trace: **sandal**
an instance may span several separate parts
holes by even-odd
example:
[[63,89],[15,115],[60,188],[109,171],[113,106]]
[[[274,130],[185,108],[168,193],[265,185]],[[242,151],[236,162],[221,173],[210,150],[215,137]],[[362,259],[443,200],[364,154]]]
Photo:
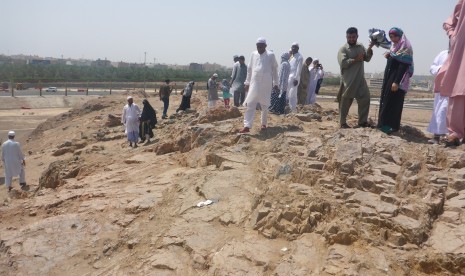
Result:
[[446,139],[444,143],[445,147],[455,147],[460,145],[461,144],[460,139],[452,135],[450,136]]
[[244,127],[243,129],[238,132],[243,134],[244,133],[249,133],[250,131],[251,130],[247,127]]

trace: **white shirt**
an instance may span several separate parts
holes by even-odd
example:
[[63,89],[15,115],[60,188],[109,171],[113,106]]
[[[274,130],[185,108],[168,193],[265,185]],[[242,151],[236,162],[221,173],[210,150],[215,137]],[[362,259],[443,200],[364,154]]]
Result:
[[319,77],[321,69],[317,68],[315,68],[312,64],[309,69],[310,75],[307,88],[308,93],[313,93],[315,92]]
[[297,54],[293,54],[293,58],[292,56],[289,62],[290,64],[290,76],[289,74],[290,80],[291,82],[288,84],[292,87],[294,86],[293,81],[295,80],[300,81],[301,72],[303,64],[303,58],[301,54],[299,53],[295,53]]
[[436,75],[446,60],[448,56],[448,50],[443,50],[445,51],[441,51],[435,58],[430,68],[430,72],[432,75]]
[[139,132],[139,117],[141,113],[140,109],[134,102],[130,107],[129,104],[126,104],[123,109],[122,119],[121,120],[122,122],[125,126],[125,133],[131,132],[136,131],[134,132]]
[[268,106],[270,105],[271,93],[272,88],[274,85],[278,85],[278,71],[277,73],[278,65],[274,53],[270,51],[266,51],[260,55],[256,50],[251,55],[250,60],[248,65],[247,76],[245,84],[250,86],[244,103],[259,103]]

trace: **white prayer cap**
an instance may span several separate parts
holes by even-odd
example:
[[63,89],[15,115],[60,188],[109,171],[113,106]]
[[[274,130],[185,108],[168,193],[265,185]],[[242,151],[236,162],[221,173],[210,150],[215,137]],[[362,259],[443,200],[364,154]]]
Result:
[[295,46],[299,47],[299,43],[297,42],[293,42],[291,46]]
[[132,96],[128,96],[127,99],[127,100],[132,99],[134,98]]
[[15,132],[11,130],[11,131],[8,132],[8,136],[15,136]]
[[319,61],[319,58],[314,58],[313,60],[314,62]]
[[214,72],[213,77],[218,77],[218,75],[219,74],[215,73]]
[[262,37],[259,37],[257,40],[256,44],[257,42],[257,44],[260,43],[266,44],[266,39]]

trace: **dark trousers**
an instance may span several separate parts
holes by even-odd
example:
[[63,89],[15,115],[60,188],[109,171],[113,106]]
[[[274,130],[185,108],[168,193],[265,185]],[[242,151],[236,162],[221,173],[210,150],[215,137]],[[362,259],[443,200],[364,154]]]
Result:
[[163,111],[163,115],[161,116],[165,117],[167,116],[167,112],[169,105],[169,98],[162,98],[161,100],[162,100],[164,104]]
[[242,88],[239,88],[234,91],[233,90],[234,96],[234,105],[237,107],[243,104],[245,99],[245,90],[242,86]]
[[316,94],[319,94],[319,90],[320,90],[323,79],[318,79],[317,84],[315,91]]

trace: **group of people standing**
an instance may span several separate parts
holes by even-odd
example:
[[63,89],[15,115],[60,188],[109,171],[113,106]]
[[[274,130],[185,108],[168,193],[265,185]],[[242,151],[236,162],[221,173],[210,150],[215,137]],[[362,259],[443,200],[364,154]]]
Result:
[[[229,108],[230,97],[233,97],[235,107],[243,105],[247,107],[245,113],[245,131],[251,127],[251,124],[253,109],[260,109],[265,113],[269,111],[276,114],[284,114],[286,105],[289,105],[291,112],[297,112],[297,104],[314,104],[324,76],[323,66],[320,64],[318,59],[313,60],[310,56],[306,59],[304,64],[302,55],[299,52],[299,43],[293,43],[290,50],[281,56],[281,62],[278,68],[274,68],[274,63],[278,67],[273,53],[266,50],[266,39],[260,37],[257,41],[257,51],[252,54],[248,65],[246,65],[244,56],[233,56],[234,63],[230,82],[224,79],[218,84],[216,72],[207,82],[208,96],[208,108],[214,108],[218,99],[218,87],[223,93],[223,100],[226,108]],[[252,85],[252,91],[260,90],[265,87],[257,83],[268,81],[269,78],[270,83],[274,82],[277,84],[270,87],[271,91],[258,93],[253,92],[249,97],[249,90]],[[266,114],[262,114],[262,128],[266,128]],[[277,76],[271,76],[277,71]],[[261,98],[267,98],[267,101]],[[252,107],[255,103],[256,107]]]
[[[441,137],[445,136],[444,143],[446,147],[461,145],[465,136],[465,30],[465,0],[459,0],[451,16],[444,22],[443,27],[449,38],[449,49],[439,53],[430,69],[431,74],[435,75],[434,90],[435,94],[433,114],[427,130],[435,136],[427,142],[435,144],[439,143]],[[399,131],[404,101],[414,69],[412,45],[400,28],[394,27],[389,30],[390,46],[389,51],[385,53],[386,65],[381,92],[377,128],[388,134]],[[352,27],[346,31],[347,43],[340,48],[338,55],[338,60],[341,70],[341,84],[338,97],[340,116],[340,128],[351,128],[345,121],[351,104],[355,98],[358,104],[358,127],[375,127],[368,123],[368,117],[370,102],[370,94],[364,76],[364,62],[369,62],[374,54],[372,48],[376,42],[372,41],[367,49],[361,44],[357,42],[358,34],[357,29]]]
[[[323,76],[322,67],[314,63],[313,74],[310,66],[313,60],[307,57],[305,69],[307,71],[302,72],[303,62],[303,58],[299,51],[299,44],[294,42],[291,46],[291,50],[282,54],[279,69],[274,53],[267,50],[267,42],[265,38],[261,37],[256,40],[256,51],[252,52],[247,69],[247,74],[244,83],[244,89],[247,94],[243,103],[246,107],[244,115],[244,126],[240,133],[248,133],[252,127],[255,113],[257,109],[261,109],[261,130],[267,129],[267,119],[268,111],[281,114],[284,113],[285,105],[288,103],[292,112],[297,111],[298,97],[304,98],[306,103],[312,103],[307,101],[307,87],[313,87],[310,93],[315,93],[319,78]],[[312,75],[316,80],[314,87],[308,84]],[[305,86],[301,82],[302,75],[307,81]],[[308,74],[308,78],[304,75]]]
[[[244,62],[244,56],[236,58],[230,83],[224,79],[220,86],[226,99],[234,97],[234,106],[245,104],[244,127],[239,133],[248,133],[252,127],[254,117],[258,104],[261,108],[261,130],[266,129],[268,108],[279,113],[283,111],[287,98],[292,111],[296,110],[296,105],[314,102],[314,93],[318,93],[318,80],[322,72],[322,66],[318,66],[317,59],[306,58],[304,67],[297,42],[293,44],[290,52],[282,53],[279,71],[274,52],[266,50],[267,44],[266,39],[260,37],[256,42],[256,51],[252,52],[248,66]],[[465,0],[459,0],[452,14],[443,25],[449,39],[449,50],[443,51],[436,57],[429,71],[435,75],[435,93],[434,110],[428,130],[434,134],[431,143],[437,143],[441,135],[448,135],[445,140],[445,146],[458,146],[465,137]],[[380,99],[380,106],[377,127],[385,133],[391,133],[399,130],[404,100],[413,71],[413,50],[411,44],[401,29],[394,27],[389,30],[391,45],[385,56],[386,64]],[[342,46],[337,54],[341,72],[341,82],[337,99],[339,103],[339,122],[341,128],[351,128],[345,121],[352,103],[355,98],[358,104],[358,127],[372,127],[368,121],[370,94],[364,75],[364,62],[369,62],[373,55],[373,40],[367,48],[357,42],[358,30],[352,26],[346,32],[347,43]],[[137,147],[139,140],[149,142],[153,135],[153,129],[157,123],[156,112],[146,99],[142,101],[143,105],[142,111],[134,102],[132,96],[127,96],[127,103],[124,107],[121,121],[124,125],[130,147]],[[4,164],[6,186],[10,192],[12,177],[19,176],[20,188],[27,189],[25,178],[25,157],[21,150],[19,143],[15,141],[15,131],[8,131],[8,141],[2,144],[2,160]],[[164,105],[162,118],[166,118],[171,90],[170,81],[166,80],[160,88],[159,96]],[[191,80],[183,90],[181,104],[178,110],[190,109],[190,98],[195,84]],[[218,101],[216,73],[209,80],[209,106],[215,105],[211,101]],[[229,101],[225,101],[225,105],[229,106]]]
[[245,82],[247,74],[247,66],[245,63],[245,57],[236,55],[233,58],[234,63],[231,78],[231,80],[223,79],[219,85],[217,81],[218,76],[215,72],[207,82],[208,98],[208,108],[214,108],[216,104],[219,99],[218,94],[218,88],[221,90],[223,98],[224,106],[229,109],[230,105],[230,99],[233,98],[233,102],[234,106],[239,107],[244,103],[246,94],[245,89]]
[[138,105],[134,103],[132,96],[127,96],[127,104],[123,107],[123,111],[121,119],[122,124],[125,126],[125,131],[130,147],[137,148],[139,140],[142,142],[150,143],[150,138],[154,137],[153,129],[157,123],[156,112],[146,98],[142,101],[143,105],[142,112]]
[[[143,107],[142,110],[135,104],[132,96],[127,96],[127,103],[123,109],[121,120],[125,127],[125,131],[130,147],[134,147],[136,148],[139,141],[143,143],[145,142],[150,143],[150,138],[154,137],[153,129],[157,123],[157,119],[156,112],[147,99],[142,100]],[[167,112],[169,107],[169,101],[172,90],[169,79],[167,79],[164,84],[159,87],[159,98],[163,103],[163,110],[162,119],[168,118]],[[183,110],[183,111],[190,108],[190,101],[195,83],[194,81],[190,81],[181,92],[182,97],[180,105],[176,112]]]
[[303,63],[303,57],[299,52],[299,44],[296,42],[291,45],[290,51],[286,52],[281,55],[281,62],[279,66],[278,81],[278,89],[272,90],[271,99],[270,111],[276,114],[284,114],[286,105],[288,102],[291,112],[297,112],[297,105],[314,104],[324,76],[323,66],[319,63],[319,59],[313,60],[310,56]]
[[[377,128],[386,133],[389,134],[399,130],[405,95],[409,87],[410,79],[413,74],[413,50],[411,44],[401,29],[394,27],[389,30],[389,37],[391,40],[391,45],[389,51],[384,56],[387,60],[381,92]],[[364,76],[364,62],[369,62],[373,55],[372,47],[376,44],[372,40],[367,48],[357,41],[358,37],[358,30],[354,27],[349,27],[346,32],[346,37],[347,43],[342,46],[338,53],[338,60],[341,71],[341,82],[337,100],[339,103],[339,122],[341,128],[350,128],[346,120],[351,105],[354,99],[358,102],[358,125],[355,127],[374,127],[368,122],[368,118],[370,103],[370,92]]]

